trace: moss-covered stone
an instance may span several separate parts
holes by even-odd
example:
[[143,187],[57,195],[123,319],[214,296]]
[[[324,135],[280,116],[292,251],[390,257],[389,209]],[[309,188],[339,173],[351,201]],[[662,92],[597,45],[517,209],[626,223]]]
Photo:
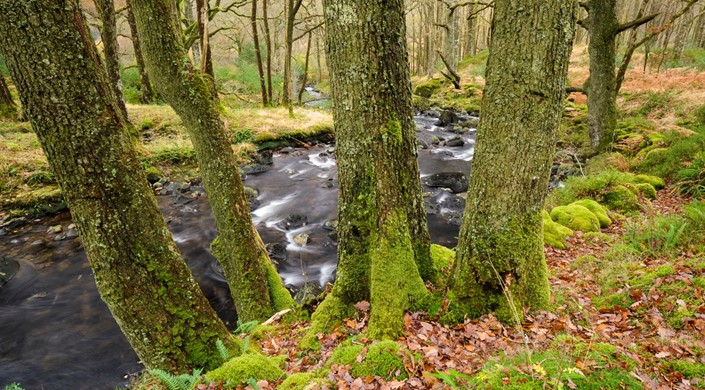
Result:
[[603,228],[609,227],[612,223],[612,220],[609,218],[608,213],[609,210],[604,206],[600,205],[599,203],[594,200],[590,199],[584,199],[571,203],[574,205],[579,205],[584,207],[591,211],[598,219],[600,223],[600,227]]
[[234,389],[238,386],[246,384],[247,380],[251,378],[257,380],[266,380],[271,382],[276,381],[285,376],[285,373],[279,368],[275,362],[263,355],[257,354],[244,354],[244,355],[231,359],[220,367],[207,373],[206,378],[211,381],[222,383],[225,389]]
[[421,83],[416,86],[414,90],[414,94],[426,98],[430,98],[436,90],[437,91],[444,83],[444,79],[432,79],[425,82]]
[[594,232],[600,230],[600,222],[597,216],[584,206],[572,204],[573,205],[555,207],[550,213],[551,219],[559,224],[574,230],[577,230],[585,232]]
[[276,389],[281,390],[303,390],[324,388],[323,386],[333,389],[334,385],[330,380],[325,379],[326,373],[313,372],[315,373],[297,373],[290,376]]
[[640,207],[637,196],[624,185],[618,185],[608,190],[602,194],[602,201],[610,210],[618,210],[626,212],[638,210]]
[[665,181],[661,178],[656,176],[642,174],[634,177],[635,183],[646,183],[651,185],[657,190],[663,189],[666,185]]
[[656,199],[657,195],[657,192],[653,185],[652,185],[648,183],[640,183],[635,185],[635,187],[639,193],[648,199]]
[[432,244],[431,247],[431,255],[433,262],[434,270],[438,273],[442,272],[447,269],[453,264],[455,257],[455,253],[453,250],[440,245]]
[[565,240],[568,236],[572,236],[574,234],[572,230],[553,221],[548,212],[544,210],[542,214],[544,230],[544,244],[560,249],[565,249]]

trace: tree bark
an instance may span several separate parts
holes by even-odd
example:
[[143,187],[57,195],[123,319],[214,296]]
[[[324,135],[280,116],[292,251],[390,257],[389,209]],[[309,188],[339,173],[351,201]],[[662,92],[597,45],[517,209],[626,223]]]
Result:
[[103,45],[103,49],[105,66],[112,92],[115,97],[120,114],[129,122],[129,118],[122,91],[122,85],[119,62],[119,48],[117,40],[117,30],[115,14],[115,9],[113,0],[96,0],[95,3],[97,7],[101,21],[101,38]]
[[422,278],[430,279],[433,275],[429,250],[430,239],[426,224],[418,166],[407,53],[403,0],[324,0],[324,12],[326,23],[326,51],[333,97],[338,159],[339,187],[338,261],[337,278],[332,291],[314,314],[312,331],[322,331],[349,313],[345,310],[358,301],[369,300],[371,304],[370,335],[374,338],[395,338],[403,330],[403,314],[413,301],[427,294]]
[[273,104],[272,64],[272,40],[270,32],[268,12],[268,0],[263,0],[263,23],[265,36],[266,54],[266,62],[267,84],[267,98],[269,105]]
[[264,70],[261,52],[259,38],[257,22],[257,0],[252,0],[252,6],[250,18],[255,53],[260,84],[262,98],[262,102],[263,106],[267,106],[269,104],[267,86],[266,88]]
[[146,367],[182,373],[197,367],[214,368],[220,361],[215,348],[217,339],[229,341],[231,336],[203,295],[182,258],[157,207],[126,126],[118,108],[77,0],[0,0],[0,44],[27,113],[60,186],[82,238],[82,243],[93,268],[98,290],[130,343]]
[[0,72],[0,118],[11,119],[16,119],[17,115],[17,108],[14,102],[10,91],[5,79],[4,75]]
[[451,286],[457,310],[475,317],[493,311],[504,321],[523,317],[523,307],[542,309],[548,308],[550,292],[542,238],[542,212],[562,108],[577,2],[562,0],[521,1],[513,0],[496,0],[493,36],[487,68],[487,77],[466,208],[461,228]]
[[238,316],[244,321],[267,319],[272,313],[288,307],[294,303],[269,258],[262,242],[252,223],[248,204],[229,138],[226,134],[217,101],[213,100],[209,83],[202,74],[194,71],[186,60],[185,50],[173,26],[172,18],[174,5],[172,0],[132,0],[138,28],[143,43],[147,68],[159,92],[182,119],[193,143],[204,184],[215,217],[218,236],[211,246],[212,251],[221,263],[233,296]]
[[285,35],[284,73],[283,94],[282,103],[291,109],[292,105],[293,88],[292,71],[292,55],[294,39],[293,35],[295,19],[301,6],[303,0],[287,0]]
[[210,19],[209,14],[210,8],[208,0],[196,0],[197,14],[198,18],[197,22],[198,26],[201,57],[200,60],[200,68],[201,72],[209,77],[211,86],[211,91],[216,99],[217,95],[214,73],[210,44],[208,23]]
[[310,30],[308,33],[307,47],[305,57],[305,61],[303,73],[303,78],[298,94],[298,103],[301,107],[303,104],[303,94],[305,91],[306,85],[308,81],[308,74],[310,54],[312,43],[312,34],[313,34]]
[[590,75],[586,87],[588,97],[587,106],[588,104],[587,124],[591,147],[595,150],[604,150],[612,144],[617,121],[616,92],[616,72],[615,68],[616,48],[616,37],[618,32],[619,24],[616,13],[616,0],[590,0],[587,4],[588,17],[585,21],[589,36]]
[[154,102],[155,98],[155,94],[144,63],[140,40],[135,21],[133,12],[132,11],[131,0],[127,0],[127,18],[134,50],[136,62],[140,79],[141,90],[140,99],[141,103],[146,104]]

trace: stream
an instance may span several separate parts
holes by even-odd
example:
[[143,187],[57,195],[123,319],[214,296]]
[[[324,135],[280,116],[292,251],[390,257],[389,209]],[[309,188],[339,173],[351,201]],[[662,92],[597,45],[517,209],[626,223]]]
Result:
[[[15,227],[0,229],[0,270],[6,274],[0,276],[0,388],[16,381],[26,389],[113,389],[127,384],[130,376],[140,371],[142,366],[98,294],[92,272],[67,212]],[[335,226],[338,184],[334,144],[318,144],[308,148],[282,148],[255,164],[244,167],[246,185],[254,189],[251,201],[252,217],[287,287],[295,291],[305,285],[321,287],[334,280],[336,264]],[[467,190],[467,178],[474,149],[476,118],[462,116],[449,120],[455,124],[445,125],[445,112],[438,127],[439,112],[415,116],[419,144],[419,163],[432,242],[451,247],[455,245],[465,201],[461,195]],[[236,317],[225,278],[209,251],[209,244],[216,235],[214,220],[201,186],[197,183],[187,185],[165,183],[161,180],[157,189],[159,206],[185,259],[208,299],[230,329],[236,328]]]

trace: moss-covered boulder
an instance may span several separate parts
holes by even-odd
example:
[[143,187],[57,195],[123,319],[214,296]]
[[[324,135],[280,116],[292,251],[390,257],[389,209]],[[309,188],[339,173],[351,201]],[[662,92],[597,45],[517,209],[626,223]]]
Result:
[[565,240],[568,236],[572,236],[574,234],[572,230],[553,221],[548,212],[544,210],[542,214],[543,221],[544,243],[558,249],[565,249]]
[[434,270],[437,272],[442,272],[446,270],[451,267],[454,261],[455,257],[455,252],[450,249],[440,245],[432,244],[430,250],[431,248],[431,255],[433,262]]
[[657,191],[654,187],[654,186],[648,183],[640,183],[635,185],[635,187],[641,195],[648,199],[656,199],[657,195]]
[[274,381],[280,380],[286,374],[277,366],[276,362],[261,354],[245,354],[227,361],[220,367],[205,374],[208,380],[223,384],[225,389],[235,389],[237,386],[246,385],[248,379]]
[[584,199],[571,203],[574,205],[579,205],[584,207],[591,211],[598,219],[600,223],[600,227],[603,228],[609,227],[612,223],[612,220],[609,218],[608,213],[609,210],[594,200],[590,199]]
[[651,185],[657,190],[664,188],[666,184],[662,178],[655,176],[642,174],[634,176],[634,182],[639,184],[642,183],[646,183]]
[[550,215],[551,219],[561,225],[569,228],[573,230],[577,230],[585,232],[594,232],[600,230],[600,222],[596,215],[584,206],[577,205],[571,204],[573,205],[559,206],[551,210]]
[[321,373],[295,373],[290,376],[279,385],[278,390],[302,390],[323,388],[324,385],[332,389],[335,385],[330,381],[324,378],[325,375]]
[[626,212],[639,210],[640,207],[637,195],[624,185],[619,185],[609,189],[604,193],[602,195],[602,203],[606,205],[611,210],[618,210]]
[[418,84],[414,90],[414,94],[426,98],[430,98],[436,90],[438,90],[444,83],[444,79],[432,79],[425,82]]

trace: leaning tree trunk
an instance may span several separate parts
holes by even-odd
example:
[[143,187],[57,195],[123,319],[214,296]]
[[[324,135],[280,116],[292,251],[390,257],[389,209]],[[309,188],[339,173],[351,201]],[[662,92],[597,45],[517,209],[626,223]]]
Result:
[[96,0],[95,3],[98,9],[101,22],[101,38],[103,45],[103,49],[105,66],[113,95],[114,94],[120,114],[129,122],[129,118],[122,91],[122,85],[119,62],[119,48],[117,40],[117,31],[114,0]]
[[158,209],[124,121],[118,110],[80,6],[78,0],[0,0],[0,44],[29,118],[67,201],[95,275],[98,290],[132,346],[146,367],[182,372],[198,367],[215,367],[219,362],[216,340],[230,340],[229,332],[208,303],[181,256]]
[[5,79],[4,75],[0,72],[0,118],[11,119],[15,119],[17,116],[17,108],[14,102],[10,91]]
[[588,111],[587,122],[591,148],[597,151],[604,150],[612,144],[617,121],[616,92],[616,72],[615,68],[616,46],[616,37],[618,33],[619,23],[616,13],[616,0],[591,0],[587,3],[588,11],[588,16],[584,23],[589,33],[590,76],[586,86]]
[[370,335],[374,338],[395,338],[403,330],[403,313],[413,301],[427,293],[421,276],[431,278],[432,272],[429,249],[430,238],[426,225],[418,167],[416,162],[415,127],[412,114],[410,77],[407,56],[403,0],[324,0],[324,13],[326,24],[326,51],[331,80],[336,128],[339,183],[338,263],[337,276],[332,292],[319,307],[313,317],[313,331],[321,331],[348,313],[345,309],[360,301],[369,300],[371,304]]
[[543,249],[541,213],[548,184],[556,136],[561,113],[575,18],[576,2],[563,0],[537,0],[533,1],[497,0],[495,4],[494,31],[487,68],[487,79],[466,208],[462,223],[452,281],[452,289],[458,309],[466,314],[475,316],[494,311],[503,320],[521,317],[525,306],[540,310],[548,306],[550,294],[547,269]]
[[130,30],[138,72],[140,77],[141,90],[140,101],[144,104],[152,103],[155,99],[155,94],[145,66],[141,45],[131,4],[131,0],[127,0],[127,19]]
[[270,260],[259,236],[252,223],[248,203],[229,139],[225,131],[217,102],[213,100],[208,77],[192,69],[172,19],[174,4],[173,0],[132,0],[139,33],[142,40],[147,68],[159,92],[183,120],[193,144],[203,180],[215,218],[218,235],[211,247],[222,266],[233,296],[238,316],[244,321],[267,319],[274,311],[291,306],[293,301]]

